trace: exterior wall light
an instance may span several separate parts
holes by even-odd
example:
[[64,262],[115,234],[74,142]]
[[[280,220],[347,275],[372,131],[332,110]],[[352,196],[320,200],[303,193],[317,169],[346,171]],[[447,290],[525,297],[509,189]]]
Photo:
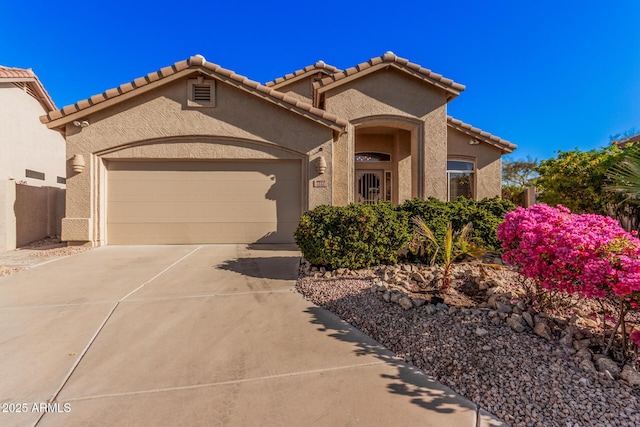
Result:
[[316,170],[318,174],[324,174],[326,170],[327,166],[327,164],[325,159],[323,156],[319,156],[316,165]]
[[470,145],[479,145],[480,143],[481,142],[476,139],[470,139],[469,142]]
[[77,173],[81,173],[84,171],[86,163],[84,158],[82,154],[77,154],[75,155],[74,155],[71,162],[72,166],[72,170]]

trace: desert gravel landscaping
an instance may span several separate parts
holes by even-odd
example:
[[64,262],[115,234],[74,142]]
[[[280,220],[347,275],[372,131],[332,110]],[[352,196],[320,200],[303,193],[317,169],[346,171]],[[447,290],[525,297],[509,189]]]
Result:
[[[479,283],[471,292],[451,292],[451,298],[446,297],[444,303],[432,304],[428,295],[418,296],[410,291],[416,275],[411,266],[380,267],[358,271],[340,270],[328,273],[303,264],[296,288],[305,298],[334,313],[436,379],[513,426],[640,426],[640,377],[634,368],[593,353],[597,336],[593,320],[578,317],[571,320],[545,315],[533,315],[520,309],[513,294],[509,297],[509,282],[518,275],[508,269],[497,269],[481,280],[478,265],[461,263],[455,267],[455,277],[475,276],[475,280],[458,280],[458,284]],[[428,272],[422,271],[419,276],[429,279]]]
[[84,252],[91,249],[90,247],[82,247],[66,246],[66,243],[62,242],[54,238],[46,238],[29,244],[16,250],[0,253],[0,277],[14,274],[42,263],[56,259]]

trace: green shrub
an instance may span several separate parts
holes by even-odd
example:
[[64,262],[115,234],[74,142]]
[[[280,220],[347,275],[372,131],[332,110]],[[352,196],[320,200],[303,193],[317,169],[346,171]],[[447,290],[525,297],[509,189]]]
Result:
[[496,236],[496,227],[503,222],[504,215],[516,207],[511,201],[494,198],[477,201],[459,196],[454,202],[444,202],[434,198],[409,200],[400,205],[397,209],[408,213],[410,218],[420,216],[428,227],[433,233],[437,241],[444,241],[448,223],[452,224],[453,229],[462,229],[468,222],[473,224],[472,238],[478,244],[487,249],[494,250],[500,250],[500,243]]
[[397,263],[398,250],[403,248],[410,239],[411,232],[408,213],[397,209],[387,202],[380,202],[373,204],[352,204],[342,207],[320,206],[303,214],[295,234],[295,240],[303,255],[311,264],[325,267],[329,269],[344,268],[357,269],[376,265]]

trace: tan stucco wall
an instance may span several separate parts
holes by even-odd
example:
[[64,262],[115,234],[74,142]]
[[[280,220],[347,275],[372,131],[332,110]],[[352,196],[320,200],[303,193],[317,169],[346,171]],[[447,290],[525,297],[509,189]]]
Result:
[[[0,83],[0,154],[0,179],[14,179],[18,181],[23,181],[30,185],[55,187],[64,188],[64,184],[57,184],[57,176],[65,178],[65,144],[63,136],[59,132],[49,129],[39,121],[39,117],[47,112],[40,103],[24,91],[10,83]],[[46,174],[44,180],[32,179],[25,176],[25,168]]]
[[84,173],[71,173],[67,183],[67,209],[63,227],[63,239],[78,242],[90,241],[94,244],[103,244],[105,231],[104,198],[106,176],[103,159],[145,158],[160,159],[258,159],[281,158],[302,160],[303,176],[309,183],[304,186],[303,209],[312,208],[320,204],[330,204],[332,199],[332,186],[315,188],[312,181],[319,178],[315,166],[318,156],[324,156],[328,166],[322,179],[331,183],[333,134],[331,129],[220,81],[216,85],[216,108],[186,108],[187,81],[177,81],[86,117],[90,125],[84,128],[67,125],[67,152],[68,166],[74,154],[83,154],[87,165]]
[[16,218],[14,208],[16,192],[16,184],[15,180],[1,179],[0,182],[0,252],[2,252],[15,249],[17,247],[16,230]]
[[[421,168],[421,181],[410,184],[411,188],[403,187],[399,190],[401,201],[409,194],[413,197],[436,197],[444,200],[446,196],[446,155],[447,149],[446,100],[446,92],[396,70],[390,69],[377,71],[329,90],[325,94],[325,110],[357,125],[372,125],[377,117],[380,125],[400,128],[411,132],[411,138],[415,138],[415,144],[411,158],[412,169]],[[353,148],[342,147],[336,154],[334,161],[337,165],[344,164],[353,169]],[[352,147],[355,139],[351,133],[348,143]],[[413,179],[417,179],[415,173]]]
[[476,165],[475,182],[475,198],[479,200],[484,198],[501,197],[501,157],[502,153],[500,149],[483,142],[477,145],[470,145],[469,141],[474,138],[453,128],[448,128],[448,158],[457,158],[475,161]]
[[312,88],[312,81],[315,75],[311,75],[302,79],[294,81],[278,87],[277,90],[302,101],[307,103],[312,104],[313,89]]

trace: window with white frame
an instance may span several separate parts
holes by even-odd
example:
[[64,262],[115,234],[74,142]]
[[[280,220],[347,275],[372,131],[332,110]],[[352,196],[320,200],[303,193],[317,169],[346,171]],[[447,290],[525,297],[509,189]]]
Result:
[[474,178],[475,166],[473,161],[452,159],[447,161],[447,174],[448,190],[447,199],[450,201],[455,200],[457,197],[462,196],[469,198],[473,198],[474,192]]

